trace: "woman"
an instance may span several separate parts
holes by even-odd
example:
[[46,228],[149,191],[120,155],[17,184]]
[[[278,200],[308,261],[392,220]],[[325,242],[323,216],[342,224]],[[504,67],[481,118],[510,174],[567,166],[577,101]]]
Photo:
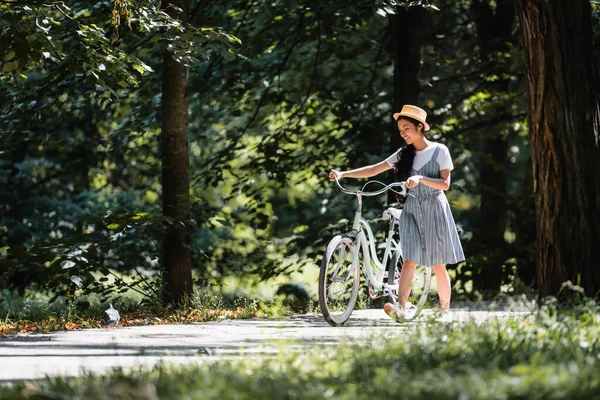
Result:
[[431,129],[426,121],[427,113],[419,107],[406,104],[400,112],[393,115],[405,144],[395,153],[380,163],[348,171],[339,171],[332,169],[329,173],[329,180],[347,178],[369,178],[395,167],[399,180],[405,181],[408,194],[399,223],[400,243],[403,252],[404,262],[399,281],[398,304],[385,303],[384,311],[397,321],[402,321],[415,271],[417,265],[431,266],[435,274],[442,313],[447,315],[450,307],[451,286],[446,264],[455,264],[465,259],[449,204],[443,191],[449,189],[451,172],[453,165],[448,149],[445,145],[428,140],[423,133]]

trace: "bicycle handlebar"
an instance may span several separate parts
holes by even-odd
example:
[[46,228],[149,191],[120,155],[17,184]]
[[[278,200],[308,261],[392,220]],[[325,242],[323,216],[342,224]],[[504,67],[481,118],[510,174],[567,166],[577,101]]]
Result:
[[[405,196],[407,193],[404,181],[400,182],[395,182],[388,185],[378,181],[369,181],[363,186],[363,190],[351,191],[343,187],[340,183],[337,177],[334,176],[334,179],[337,185],[343,193],[356,195],[367,196],[375,196],[383,193],[389,190],[391,190],[398,194]],[[371,183],[378,183],[385,186],[383,188],[377,191],[373,192],[363,192],[364,188]],[[392,189],[396,187],[401,187],[401,192]]]

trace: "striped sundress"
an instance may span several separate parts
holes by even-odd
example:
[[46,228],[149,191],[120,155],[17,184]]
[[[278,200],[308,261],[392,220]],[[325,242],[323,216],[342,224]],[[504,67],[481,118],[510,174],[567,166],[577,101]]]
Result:
[[[399,222],[400,243],[404,260],[409,260],[424,266],[432,266],[442,264],[455,264],[465,259],[463,251],[448,200],[442,190],[432,188],[420,182],[416,187],[408,189],[408,193]],[[440,179],[440,169],[437,159],[440,148],[436,148],[430,160],[418,170],[412,170],[410,175],[420,175],[431,178]]]

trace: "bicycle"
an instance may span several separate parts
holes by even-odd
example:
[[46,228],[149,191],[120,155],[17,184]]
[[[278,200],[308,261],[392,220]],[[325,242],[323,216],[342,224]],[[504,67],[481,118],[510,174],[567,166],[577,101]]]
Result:
[[[400,195],[406,196],[405,182],[398,182],[386,185],[378,181],[369,181],[359,190],[351,191],[343,187],[335,177],[335,182],[343,193],[356,195],[358,203],[351,231],[334,236],[328,244],[320,267],[318,293],[320,308],[325,319],[331,326],[342,326],[350,317],[354,309],[358,296],[360,273],[361,268],[366,278],[367,290],[371,298],[387,296],[392,303],[396,303],[398,298],[398,282],[403,261],[400,243],[393,238],[399,224],[402,211],[393,207],[387,208],[383,213],[382,218],[389,221],[389,227],[385,242],[383,258],[380,262],[376,249],[376,241],[369,222],[362,217],[362,196],[376,196],[391,190]],[[411,321],[419,315],[428,297],[431,281],[431,268],[418,266],[412,283],[410,296],[411,306],[407,307],[404,320]],[[366,186],[372,183],[384,185],[382,189],[372,192],[364,192]],[[401,187],[400,191],[394,190]],[[362,264],[360,255],[362,252]]]

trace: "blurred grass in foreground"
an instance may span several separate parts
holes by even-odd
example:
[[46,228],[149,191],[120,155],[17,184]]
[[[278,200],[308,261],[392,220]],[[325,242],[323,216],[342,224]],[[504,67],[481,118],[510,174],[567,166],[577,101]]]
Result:
[[376,332],[361,345],[347,344],[336,346],[315,344],[311,351],[302,353],[292,352],[290,347],[282,346],[279,356],[214,361],[210,356],[199,356],[200,365],[192,359],[187,367],[163,364],[150,369],[115,370],[105,375],[88,375],[77,378],[50,378],[38,381],[16,383],[0,390],[0,399],[284,399],[378,399],[387,398],[422,399],[600,399],[600,307],[595,301],[585,301],[565,309],[550,300],[523,317],[500,320],[489,320],[481,324],[471,321],[444,324],[431,320],[407,326],[394,338]]

